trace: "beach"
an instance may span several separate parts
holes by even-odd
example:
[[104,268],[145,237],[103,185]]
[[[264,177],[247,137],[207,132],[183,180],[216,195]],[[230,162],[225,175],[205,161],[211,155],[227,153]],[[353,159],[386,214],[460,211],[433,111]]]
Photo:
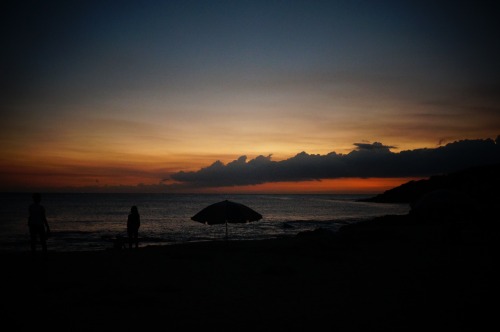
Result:
[[136,250],[122,249],[87,252],[49,252],[46,258],[39,253],[35,259],[27,252],[1,254],[3,281],[2,288],[4,324],[12,324],[17,328],[40,328],[72,330],[158,330],[173,331],[188,330],[333,331],[370,331],[439,329],[443,331],[480,330],[493,320],[496,313],[489,303],[496,298],[496,275],[493,269],[499,261],[493,253],[498,243],[497,233],[476,228],[471,230],[458,242],[447,241],[441,228],[421,224],[409,215],[387,216],[348,226],[335,233],[320,229],[281,239],[243,241],[209,241],[163,246],[146,246]]

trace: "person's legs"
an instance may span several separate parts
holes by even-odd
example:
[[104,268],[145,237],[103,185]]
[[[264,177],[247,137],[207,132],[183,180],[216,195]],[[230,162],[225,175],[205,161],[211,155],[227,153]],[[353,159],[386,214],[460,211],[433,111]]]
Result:
[[44,227],[42,225],[42,227],[39,231],[40,240],[42,248],[43,253],[46,254],[47,252],[47,234]]
[[30,238],[31,250],[32,254],[35,254],[36,250],[37,234],[37,233],[34,227],[30,227],[29,230],[30,234]]
[[128,237],[129,249],[133,248],[132,247],[133,239],[133,232],[130,230],[128,230]]

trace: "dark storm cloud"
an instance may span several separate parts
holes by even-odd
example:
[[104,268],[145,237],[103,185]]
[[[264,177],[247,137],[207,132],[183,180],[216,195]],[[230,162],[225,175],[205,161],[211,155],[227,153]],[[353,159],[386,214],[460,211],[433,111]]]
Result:
[[360,150],[366,150],[385,149],[393,149],[397,147],[393,146],[386,146],[379,142],[375,142],[373,143],[354,143],[355,146]]
[[500,135],[496,140],[488,139],[466,140],[450,143],[444,146],[432,149],[419,149],[403,151],[396,153],[389,150],[394,146],[387,146],[377,142],[371,144],[363,143],[356,143],[357,149],[347,154],[338,154],[334,152],[325,155],[300,153],[293,157],[282,161],[272,161],[270,156],[259,156],[248,161],[245,155],[227,164],[217,161],[211,165],[194,172],[181,172],[175,173],[170,177],[176,181],[188,186],[210,187],[227,186],[252,185],[270,182],[291,181],[301,181],[350,177],[403,177],[428,176],[457,170],[472,166],[500,162]]

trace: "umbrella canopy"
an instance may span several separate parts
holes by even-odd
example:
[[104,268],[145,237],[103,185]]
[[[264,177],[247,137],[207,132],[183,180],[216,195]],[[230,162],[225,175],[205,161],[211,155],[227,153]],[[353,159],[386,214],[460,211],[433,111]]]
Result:
[[195,221],[211,225],[216,224],[226,224],[226,238],[227,236],[227,223],[243,223],[255,221],[262,219],[262,215],[245,205],[226,200],[207,206],[190,219]]

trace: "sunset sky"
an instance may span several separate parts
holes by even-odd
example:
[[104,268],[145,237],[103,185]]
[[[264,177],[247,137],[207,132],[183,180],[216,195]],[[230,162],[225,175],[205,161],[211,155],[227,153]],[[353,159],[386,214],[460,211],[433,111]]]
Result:
[[[0,191],[65,190],[79,186],[91,190],[213,192],[377,192],[433,172],[448,171],[453,165],[400,172],[381,164],[376,173],[357,168],[358,162],[374,162],[381,155],[406,165],[406,156],[434,151],[445,154],[455,148],[464,159],[455,165],[466,166],[476,151],[487,151],[475,160],[496,161],[500,131],[500,13],[493,2],[473,1],[47,1],[7,1],[2,7],[0,162]],[[330,172],[336,164],[349,165],[350,172]],[[448,143],[474,139],[475,145],[457,143],[446,148]],[[315,161],[320,162],[327,171],[313,171]],[[250,181],[228,181],[233,175],[243,176]],[[209,171],[215,178],[203,177]]]

